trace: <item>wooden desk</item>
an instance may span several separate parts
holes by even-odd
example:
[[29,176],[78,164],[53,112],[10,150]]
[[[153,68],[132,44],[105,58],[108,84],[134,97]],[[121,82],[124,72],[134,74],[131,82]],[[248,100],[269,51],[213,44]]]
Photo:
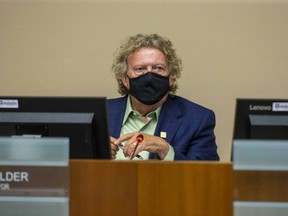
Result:
[[288,202],[288,171],[261,171],[237,170],[233,172],[233,177],[234,197],[235,201],[246,201],[267,202]]
[[71,160],[70,165],[70,215],[73,216],[107,215],[111,216],[115,215],[132,216],[155,216],[153,215],[174,216],[178,215],[185,216],[206,216],[232,216],[233,209],[232,176],[232,167],[231,163],[212,162],[169,162],[149,161],[131,162],[83,160]]

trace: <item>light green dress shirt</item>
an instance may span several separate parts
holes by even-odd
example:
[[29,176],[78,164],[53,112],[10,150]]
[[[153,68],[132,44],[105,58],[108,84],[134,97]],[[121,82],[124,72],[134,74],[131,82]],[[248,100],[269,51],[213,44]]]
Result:
[[[156,110],[150,113],[146,116],[148,120],[146,123],[143,120],[140,113],[132,109],[130,97],[128,97],[127,102],[126,109],[122,125],[121,132],[121,136],[125,134],[130,133],[137,131],[142,132],[148,134],[154,135],[155,130],[156,128],[160,113],[162,107],[157,108]],[[172,161],[174,160],[174,156],[175,154],[173,149],[169,144],[170,148],[169,151],[165,158],[163,159],[166,161]],[[125,157],[122,150],[121,149],[117,152],[116,159],[117,160],[125,160],[130,159]],[[145,151],[143,151],[138,154],[144,159],[149,159],[149,152]],[[137,158],[135,156],[133,160],[140,160]],[[125,145],[125,143],[122,144]]]

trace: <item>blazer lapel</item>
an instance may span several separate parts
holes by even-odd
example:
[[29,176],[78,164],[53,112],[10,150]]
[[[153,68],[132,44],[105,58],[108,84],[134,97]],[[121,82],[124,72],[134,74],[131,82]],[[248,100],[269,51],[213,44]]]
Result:
[[[162,108],[157,125],[154,135],[159,136],[166,140],[168,143],[172,143],[172,142],[179,127],[181,125],[183,113],[182,112],[175,101],[173,101],[173,98],[168,97]],[[156,154],[151,153],[149,157],[150,158],[155,158]]]
[[110,127],[109,125],[110,131],[110,135],[113,137],[118,138],[120,135],[123,120],[126,108],[126,106],[127,96],[115,100],[110,104],[109,109],[109,121]]

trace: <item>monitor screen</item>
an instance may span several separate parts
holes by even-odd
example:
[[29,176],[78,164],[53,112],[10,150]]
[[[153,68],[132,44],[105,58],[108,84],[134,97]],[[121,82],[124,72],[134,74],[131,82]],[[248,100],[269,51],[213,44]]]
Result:
[[47,137],[68,137],[70,142],[69,146],[70,156],[71,159],[110,159],[111,157],[109,136],[107,116],[106,97],[23,97],[11,96],[0,97],[0,136],[31,136],[36,138]]
[[238,139],[260,139],[288,140],[288,100],[280,99],[236,99],[236,109],[235,114],[234,127],[233,140]]

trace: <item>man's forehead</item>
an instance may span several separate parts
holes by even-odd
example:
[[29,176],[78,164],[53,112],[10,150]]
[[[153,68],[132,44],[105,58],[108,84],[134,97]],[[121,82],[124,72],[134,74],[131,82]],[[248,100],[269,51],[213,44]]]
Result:
[[127,60],[129,65],[130,64],[166,64],[167,62],[166,56],[165,56],[161,50],[154,48],[148,47],[150,48],[145,47],[145,48],[138,49],[138,50],[134,52],[129,55]]

